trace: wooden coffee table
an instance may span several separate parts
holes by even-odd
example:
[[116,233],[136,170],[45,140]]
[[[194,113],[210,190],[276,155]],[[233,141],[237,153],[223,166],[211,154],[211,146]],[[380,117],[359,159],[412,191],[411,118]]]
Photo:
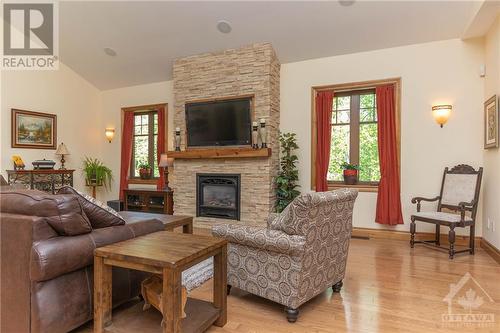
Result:
[[193,233],[193,216],[176,215],[172,215],[151,213],[130,211],[120,211],[119,214],[128,222],[134,222],[146,220],[151,219],[156,219],[162,222],[165,226],[165,230],[172,231],[174,228],[182,226],[184,233]]
[[[94,333],[111,332],[132,332],[138,329],[144,332],[149,330],[166,333],[189,332],[203,332],[213,324],[221,327],[225,325],[227,320],[227,240],[206,236],[176,233],[161,231],[95,249],[94,261]],[[112,305],[111,301],[112,291],[112,266],[139,270],[163,275],[163,293],[162,297],[164,313],[163,317],[165,324],[160,326],[162,316],[155,310],[129,312],[122,328],[118,324],[112,324]],[[186,305],[186,318],[181,320],[181,284],[182,272],[188,268],[212,256],[214,257],[213,298],[213,303],[189,298]],[[140,324],[141,319],[146,322]]]

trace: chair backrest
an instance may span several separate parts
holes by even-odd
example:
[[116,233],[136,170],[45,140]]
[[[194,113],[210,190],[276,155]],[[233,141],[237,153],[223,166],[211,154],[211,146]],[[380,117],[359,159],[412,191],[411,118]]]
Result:
[[445,168],[442,183],[438,211],[444,208],[455,210],[459,209],[458,205],[462,202],[471,203],[474,199],[474,205],[471,207],[467,207],[467,211],[471,211],[471,216],[475,219],[478,203],[483,169],[481,167],[476,171],[472,166],[460,164],[451,169]]
[[[325,192],[311,192],[300,195],[291,202],[287,207],[270,225],[271,229],[275,229],[280,230],[290,235],[295,235],[308,236],[311,229],[319,229],[326,224],[330,227],[335,228],[337,224],[344,223],[347,225],[352,225],[352,213],[355,200],[358,194],[356,190],[348,189],[342,189],[340,190]],[[330,232],[332,235],[336,232]]]

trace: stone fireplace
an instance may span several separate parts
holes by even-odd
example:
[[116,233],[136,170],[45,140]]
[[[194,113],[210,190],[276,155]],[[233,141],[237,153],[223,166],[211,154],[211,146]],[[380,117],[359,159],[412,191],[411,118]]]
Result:
[[[194,216],[195,227],[208,227],[219,222],[251,224],[266,224],[267,216],[274,210],[275,196],[273,181],[279,169],[279,148],[278,144],[279,124],[279,92],[280,64],[270,43],[259,43],[237,49],[226,50],[221,52],[204,54],[182,58],[175,61],[173,69],[174,91],[174,127],[181,128],[181,150],[186,151],[186,137],[185,104],[198,101],[205,101],[252,96],[252,121],[258,121],[265,119],[267,131],[267,146],[272,149],[269,156],[221,158],[222,157],[175,158],[174,167],[171,179],[171,185],[174,190],[174,213]],[[199,184],[200,177],[207,174],[226,175],[239,175],[239,218],[226,216],[228,211],[220,215],[216,207],[199,206],[200,199]],[[226,200],[225,196],[231,193],[227,188],[223,194],[208,193],[220,204]],[[232,147],[208,147],[204,150],[228,149]]]
[[197,209],[196,217],[206,217],[221,218],[235,220],[240,220],[240,175],[232,174],[197,174],[197,201],[196,205]]

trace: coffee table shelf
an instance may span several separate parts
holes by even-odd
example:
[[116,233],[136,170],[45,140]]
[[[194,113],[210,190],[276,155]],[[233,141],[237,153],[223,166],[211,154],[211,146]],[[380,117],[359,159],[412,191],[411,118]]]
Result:
[[[132,332],[151,333],[162,333],[162,328],[160,325],[162,318],[161,313],[152,307],[146,311],[142,311],[143,301],[133,306],[120,312],[113,316],[113,323],[104,329],[106,333],[128,333]],[[185,309],[187,317],[181,320],[181,329],[183,333],[202,332],[206,330],[216,321],[220,314],[220,310],[216,309],[211,303],[189,297]]]

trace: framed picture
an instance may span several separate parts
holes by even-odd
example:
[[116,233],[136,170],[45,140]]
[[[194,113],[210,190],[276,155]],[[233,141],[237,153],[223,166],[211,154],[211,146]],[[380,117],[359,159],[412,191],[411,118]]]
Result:
[[485,138],[484,149],[497,148],[499,145],[499,136],[498,132],[499,128],[498,115],[498,109],[497,96],[495,95],[490,98],[484,103],[485,121]]
[[56,149],[57,145],[57,116],[53,114],[41,113],[15,109],[11,109],[12,122],[11,131],[12,135],[11,140],[11,144],[12,148],[51,149]]

